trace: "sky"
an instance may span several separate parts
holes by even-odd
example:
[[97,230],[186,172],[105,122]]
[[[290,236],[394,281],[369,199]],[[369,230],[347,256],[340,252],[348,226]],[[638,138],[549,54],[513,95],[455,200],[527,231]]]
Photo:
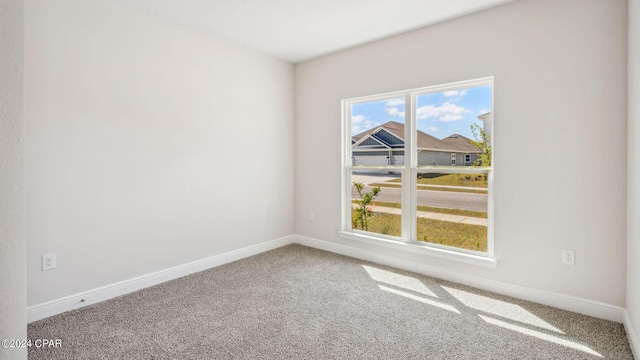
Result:
[[[441,139],[456,133],[472,139],[471,124],[476,123],[482,127],[482,122],[476,117],[491,110],[491,86],[486,86],[426,94],[417,97],[416,112],[418,130]],[[405,123],[405,108],[404,99],[400,98],[352,105],[351,114],[351,132],[352,136],[390,121]]]

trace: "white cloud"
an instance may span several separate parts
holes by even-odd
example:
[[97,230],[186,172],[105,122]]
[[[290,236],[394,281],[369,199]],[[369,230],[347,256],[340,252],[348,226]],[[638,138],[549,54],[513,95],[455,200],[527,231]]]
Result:
[[366,129],[363,125],[365,125],[362,123],[368,121],[364,115],[353,115],[351,119],[351,135],[355,135],[360,133]]
[[462,119],[464,113],[470,113],[469,110],[461,106],[456,105],[450,102],[447,102],[439,106],[431,105],[426,105],[418,108],[416,113],[417,119],[435,119],[439,121],[446,122],[454,121]]
[[394,99],[388,100],[385,104],[385,106],[390,107],[394,107],[399,105],[403,105],[405,102],[406,101],[402,98],[397,98],[399,99]]
[[427,130],[431,132],[437,132],[438,130],[438,128],[431,126],[432,127],[428,127]]
[[352,117],[351,132],[352,136],[357,135],[365,131],[378,126],[382,124],[379,122],[374,122],[368,119],[362,115],[356,115]]
[[354,124],[359,124],[366,119],[364,115],[354,115],[356,116],[352,116],[351,123]]
[[405,116],[405,112],[404,111],[400,111],[399,108],[395,107],[389,107],[384,110],[390,115],[393,116],[403,117]]
[[462,90],[454,90],[446,91],[442,94],[446,97],[459,96],[465,96],[467,92],[466,88]]
[[403,98],[398,98],[396,99],[392,99],[385,102],[385,112],[390,115],[393,116],[402,117],[406,116],[404,111],[400,111],[400,106],[404,107],[405,101]]

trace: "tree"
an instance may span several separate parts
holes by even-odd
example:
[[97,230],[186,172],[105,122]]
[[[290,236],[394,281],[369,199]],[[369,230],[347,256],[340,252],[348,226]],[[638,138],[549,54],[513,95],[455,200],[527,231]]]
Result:
[[[478,166],[491,166],[492,152],[492,148],[490,140],[490,135],[485,132],[478,124],[475,123],[471,125],[471,130],[473,134],[474,140],[470,140],[471,144],[477,147],[481,152],[478,158],[474,161],[473,165]],[[483,174],[485,184],[488,182],[487,175]]]
[[369,207],[372,203],[373,199],[379,194],[381,190],[379,186],[375,187],[369,192],[364,193],[364,184],[357,182],[353,182],[353,184],[359,194],[360,198],[355,200],[357,206],[354,210],[352,220],[354,228],[359,228],[363,230],[368,231],[368,222],[369,218],[373,213]]

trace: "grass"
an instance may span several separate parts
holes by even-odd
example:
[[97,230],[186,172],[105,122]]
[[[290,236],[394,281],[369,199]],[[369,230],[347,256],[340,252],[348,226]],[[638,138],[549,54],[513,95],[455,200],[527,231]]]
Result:
[[[422,206],[418,205],[416,210],[420,211],[456,215],[467,216],[472,217],[483,218],[487,218],[487,213],[485,212],[472,211],[468,210],[456,209],[442,208],[438,207]],[[378,206],[393,208],[401,208],[401,203],[373,201]],[[375,212],[375,207],[373,209]]]
[[[432,187],[426,186],[422,186],[418,188],[422,190],[438,191],[455,192],[474,193],[487,194],[487,190],[475,190],[463,189],[451,188]],[[385,183],[374,183],[368,185],[371,186],[388,187],[393,188],[401,188],[401,185],[397,184]],[[390,181],[396,182],[396,179]]]
[[[487,188],[487,184],[485,184],[483,175],[477,174],[449,174],[427,173],[418,174],[417,182],[418,184],[433,185],[460,186],[468,187]],[[401,179],[394,179],[388,182],[401,183]]]
[[417,218],[417,236],[418,240],[460,248],[485,252],[487,251],[487,227],[483,226],[457,223],[441,221],[425,218]]
[[397,215],[381,213],[375,213],[368,219],[369,227],[368,231],[371,232],[393,236],[401,236],[401,216]]
[[[417,218],[417,230],[418,240],[431,243],[484,252],[487,252],[487,227],[482,226],[465,224],[422,218]],[[401,217],[398,215],[379,213],[375,213],[369,220],[369,232],[397,236],[401,236]]]

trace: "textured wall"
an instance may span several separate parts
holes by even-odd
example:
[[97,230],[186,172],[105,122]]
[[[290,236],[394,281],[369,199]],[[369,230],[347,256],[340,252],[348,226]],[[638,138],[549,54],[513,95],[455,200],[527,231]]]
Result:
[[[626,90],[627,0],[522,0],[300,64],[296,68],[296,234],[426,263],[440,268],[621,306],[625,304],[626,250]],[[497,269],[486,269],[447,260],[402,252],[339,238],[341,199],[340,158],[341,100],[355,97],[484,77],[494,75],[495,79],[494,138],[495,154],[495,254],[499,261]],[[576,249],[576,266],[561,265],[562,248]],[[308,222],[305,215],[310,208],[315,211],[315,222]]]
[[[25,117],[28,262],[28,304],[32,305],[293,234],[293,65],[107,0],[28,0],[26,11]],[[57,270],[40,272],[40,255],[56,252]]]
[[[23,54],[24,4],[22,0],[8,0],[0,2],[0,215],[0,339],[26,339],[26,252],[23,165]],[[0,359],[13,359],[26,358],[26,349],[8,349],[0,348]]]
[[[627,263],[627,296],[626,301],[627,311],[632,322],[636,337],[635,342],[636,346],[640,346],[640,206],[640,0],[629,0],[629,42],[628,65],[628,181],[628,204],[627,224],[628,228]],[[635,350],[640,351],[640,347]]]

